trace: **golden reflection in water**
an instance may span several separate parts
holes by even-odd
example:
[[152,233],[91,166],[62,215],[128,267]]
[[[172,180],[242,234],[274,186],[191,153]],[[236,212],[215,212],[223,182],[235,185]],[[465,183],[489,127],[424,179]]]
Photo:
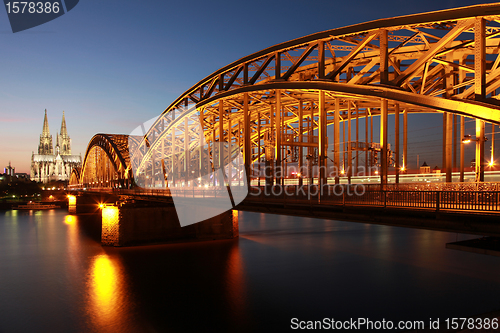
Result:
[[16,217],[17,219],[18,214],[18,210],[14,209],[6,212],[6,216]]
[[81,250],[81,245],[80,241],[77,221],[77,217],[72,215],[66,215],[64,219],[67,229],[67,256],[69,264],[68,268],[68,272],[70,275],[70,279],[79,279],[81,276],[80,260]]
[[122,268],[119,260],[106,254],[101,254],[94,258],[90,268],[88,284],[88,290],[89,300],[87,304],[87,312],[89,313],[93,327],[93,331],[100,332],[122,332],[127,326],[128,314],[128,310],[130,306],[130,300],[125,296],[126,288]]
[[246,289],[244,275],[244,267],[243,260],[240,253],[238,241],[236,241],[231,248],[228,255],[226,276],[227,286],[227,293],[229,302],[230,302],[234,318],[239,323],[246,321],[247,312],[246,307]]
[[74,225],[76,222],[76,217],[72,215],[66,215],[65,218],[64,223],[68,225]]

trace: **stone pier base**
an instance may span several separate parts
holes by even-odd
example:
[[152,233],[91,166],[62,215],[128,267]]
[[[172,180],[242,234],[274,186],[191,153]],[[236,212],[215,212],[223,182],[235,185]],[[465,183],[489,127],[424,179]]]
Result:
[[113,205],[102,208],[102,228],[101,241],[102,245],[113,246],[124,246],[137,244],[154,243],[179,242],[198,240],[207,240],[228,239],[238,237],[239,228],[238,225],[238,211],[229,211],[222,214],[198,223],[189,226],[181,227],[174,207],[139,207],[123,205]]

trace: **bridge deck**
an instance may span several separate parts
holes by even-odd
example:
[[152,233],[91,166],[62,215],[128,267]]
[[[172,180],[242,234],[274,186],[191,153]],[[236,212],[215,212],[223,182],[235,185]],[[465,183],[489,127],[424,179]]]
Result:
[[[455,191],[439,190],[431,191],[409,190],[373,190],[356,193],[354,187],[342,186],[342,193],[334,192],[335,187],[329,185],[322,195],[315,187],[301,189],[297,186],[288,186],[281,188],[276,186],[267,189],[275,194],[269,196],[264,187],[252,187],[249,194],[243,202],[236,206],[236,210],[266,213],[341,220],[397,226],[466,233],[481,235],[500,236],[500,191]],[[91,194],[95,192],[101,193],[106,192],[127,199],[133,199],[141,201],[156,201],[174,204],[169,190],[137,189],[90,189],[82,192]],[[218,194],[211,191],[194,188],[190,190],[177,191],[176,195],[181,197],[214,200]],[[287,195],[293,192],[293,196]]]

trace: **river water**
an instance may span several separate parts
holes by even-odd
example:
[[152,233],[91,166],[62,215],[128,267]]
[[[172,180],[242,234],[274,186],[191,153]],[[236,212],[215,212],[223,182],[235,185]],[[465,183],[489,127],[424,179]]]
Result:
[[101,247],[97,223],[58,210],[30,212],[13,210],[0,212],[0,332],[274,332],[291,331],[291,320],[320,320],[327,318],[346,320],[363,317],[372,320],[443,320],[449,317],[465,317],[500,309],[500,258],[445,249],[445,243],[475,237],[468,235],[337,221],[240,212],[240,238],[235,240],[116,248]]

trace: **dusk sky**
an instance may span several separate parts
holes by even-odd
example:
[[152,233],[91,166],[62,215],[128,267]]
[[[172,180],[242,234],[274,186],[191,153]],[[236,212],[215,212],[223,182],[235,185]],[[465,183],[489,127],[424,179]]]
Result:
[[[317,0],[303,1],[156,1],[80,0],[79,4],[71,11],[55,20],[34,28],[13,34],[4,7],[0,9],[1,60],[0,65],[0,166],[2,170],[11,161],[17,172],[29,172],[32,151],[37,151],[39,137],[42,131],[44,110],[47,109],[51,133],[55,144],[55,135],[60,129],[63,109],[65,111],[68,131],[72,139],[72,152],[83,156],[90,138],[97,133],[129,133],[141,123],[159,114],[178,96],[201,79],[227,64],[269,46],[316,32],[382,18],[477,4],[482,2],[461,0],[439,1],[434,0],[406,1],[321,1]],[[440,115],[418,121],[420,127],[410,128],[410,143],[409,152],[411,157],[411,142],[423,142],[441,138]],[[440,142],[429,143],[429,164],[440,163],[441,149]]]

